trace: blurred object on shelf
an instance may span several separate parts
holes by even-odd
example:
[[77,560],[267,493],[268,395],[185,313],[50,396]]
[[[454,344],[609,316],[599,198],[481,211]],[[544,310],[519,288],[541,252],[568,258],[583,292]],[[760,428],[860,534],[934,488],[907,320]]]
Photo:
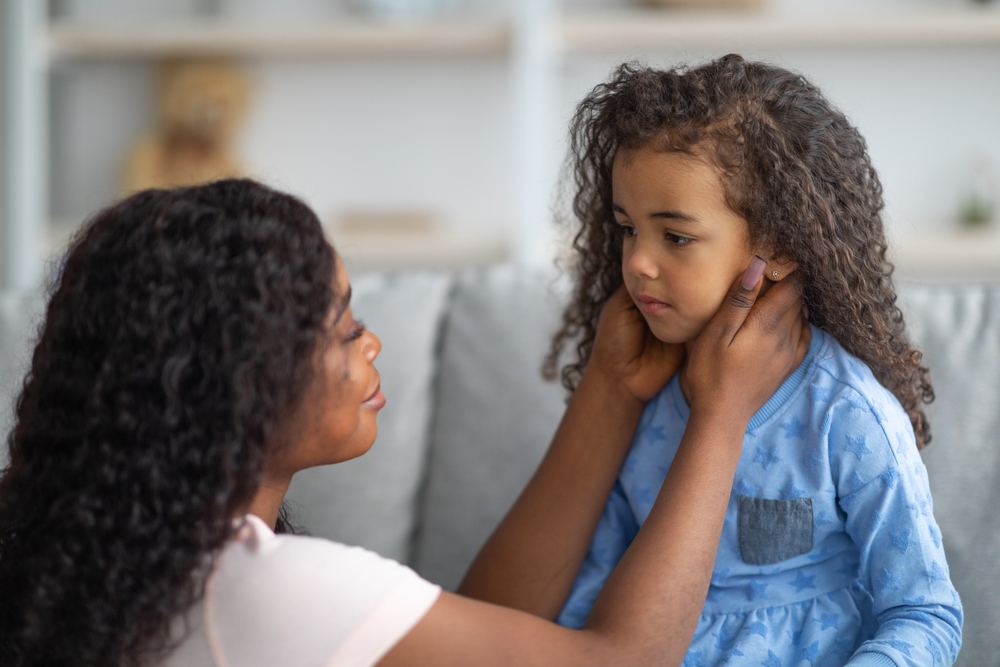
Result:
[[429,211],[413,209],[393,210],[365,210],[347,211],[338,216],[329,229],[332,242],[351,270],[405,270],[420,269],[453,270],[502,262],[510,259],[510,240],[506,232],[477,229],[455,228],[442,223],[439,216]]
[[438,227],[437,216],[429,211],[410,209],[398,210],[351,210],[341,213],[333,227],[334,233],[338,233],[353,236],[363,235],[367,236],[402,235],[420,236],[434,233]]
[[455,9],[457,4],[456,0],[351,0],[350,3],[353,9],[359,13],[372,18],[397,21],[429,18],[439,16]]
[[914,229],[905,232],[898,230],[889,234],[889,258],[896,268],[895,277],[908,280],[929,281],[1000,281],[1000,228],[994,226],[948,232],[930,232]]
[[201,15],[206,11],[211,9],[209,0],[173,0],[166,2],[159,0],[51,0],[52,15],[60,20],[83,24],[140,24],[152,21],[178,21]]
[[686,10],[707,9],[761,9],[767,4],[767,0],[638,0],[638,4],[642,6],[661,9],[682,9]]
[[227,63],[208,61],[176,61],[165,65],[161,84],[158,126],[139,141],[126,160],[122,182],[125,193],[147,188],[187,185],[240,175],[242,171],[232,153],[233,138],[246,113],[249,97],[249,84],[237,69]]
[[964,185],[964,189],[960,199],[959,221],[965,228],[979,228],[992,224],[995,220],[997,213],[997,182],[996,173],[987,156],[980,156],[973,161]]

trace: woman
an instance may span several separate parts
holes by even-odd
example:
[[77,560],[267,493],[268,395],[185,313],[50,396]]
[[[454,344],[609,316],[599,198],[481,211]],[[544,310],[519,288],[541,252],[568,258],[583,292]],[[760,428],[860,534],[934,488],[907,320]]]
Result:
[[566,596],[644,403],[678,369],[681,353],[648,337],[639,315],[620,292],[605,307],[592,357],[544,461],[516,504],[481,553],[457,594],[443,592],[408,569],[365,551],[317,539],[286,535],[281,501],[295,471],[361,456],[375,441],[377,414],[384,402],[375,365],[381,342],[353,317],[348,278],[313,213],[300,201],[250,181],[229,180],[198,187],[141,192],[99,213],[74,239],[49,305],[9,438],[10,462],[0,485],[0,665],[42,665],[637,664],[680,662],[703,601],[746,422],[788,372],[803,329],[795,290],[774,288],[747,317],[759,290],[761,266],[752,266],[689,355],[692,413],[687,434],[653,512],[606,587],[585,630],[566,630],[550,622]]

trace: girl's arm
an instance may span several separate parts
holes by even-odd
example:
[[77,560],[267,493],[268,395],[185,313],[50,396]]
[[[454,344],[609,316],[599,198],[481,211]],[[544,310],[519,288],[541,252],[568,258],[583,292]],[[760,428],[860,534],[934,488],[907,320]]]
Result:
[[837,485],[839,504],[846,516],[845,528],[857,545],[860,556],[860,576],[871,596],[878,625],[873,635],[859,646],[848,664],[852,667],[952,665],[961,647],[963,612],[958,593],[951,582],[940,531],[933,515],[932,502],[926,471],[919,456],[907,414],[896,404],[887,403],[874,410],[859,397],[856,404],[839,404],[832,413],[829,441],[831,466]]
[[[587,627],[581,631],[567,630],[528,613],[444,593],[418,625],[381,661],[386,666],[417,664],[554,665],[678,664],[684,655],[707,589],[746,425],[751,415],[777,387],[794,362],[795,351],[803,331],[799,298],[794,287],[779,285],[762,298],[760,306],[748,317],[760,283],[758,272],[744,287],[738,283],[691,353],[692,414],[680,448],[652,511],[599,597]],[[527,521],[528,529],[508,516],[500,544],[492,553],[514,558],[513,567],[500,559],[494,561],[505,577],[531,573],[531,562],[519,557],[507,540],[516,544],[521,536],[544,536],[536,521]],[[597,387],[584,404],[578,391],[571,402],[570,432],[585,440],[589,431],[572,425],[586,420],[581,405],[608,411],[597,398],[614,396],[616,392],[600,394]],[[523,505],[533,498],[562,504],[562,497],[541,485],[511,516],[530,516]],[[589,528],[582,533],[574,563],[577,567],[604,499],[598,497]],[[618,433],[627,439],[639,414],[617,415],[630,420]],[[526,599],[542,601],[546,609],[558,608],[526,587]],[[556,437],[551,449],[571,449],[573,442]],[[549,453],[541,467],[552,467],[563,455]],[[551,485],[562,487],[558,474],[540,471],[535,480],[552,474]],[[568,589],[575,572],[571,566],[561,585]],[[488,561],[476,563],[485,573],[492,565]],[[570,509],[549,516],[573,517]],[[563,575],[549,568],[548,576],[558,578]],[[575,459],[565,456],[572,472]],[[594,440],[596,448],[607,444]]]

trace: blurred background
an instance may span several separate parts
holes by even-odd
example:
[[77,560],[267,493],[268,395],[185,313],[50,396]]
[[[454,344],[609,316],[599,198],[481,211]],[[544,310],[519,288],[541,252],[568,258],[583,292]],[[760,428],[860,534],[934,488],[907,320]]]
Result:
[[132,188],[243,173],[300,195],[316,210],[353,269],[455,268],[504,261],[549,266],[560,245],[553,221],[568,121],[576,102],[624,59],[667,67],[737,52],[799,70],[819,85],[862,131],[883,180],[893,254],[902,276],[931,280],[1000,278],[1000,2],[965,0],[358,0],[2,0],[2,63],[0,161],[0,287],[25,287],[39,282],[83,219]]

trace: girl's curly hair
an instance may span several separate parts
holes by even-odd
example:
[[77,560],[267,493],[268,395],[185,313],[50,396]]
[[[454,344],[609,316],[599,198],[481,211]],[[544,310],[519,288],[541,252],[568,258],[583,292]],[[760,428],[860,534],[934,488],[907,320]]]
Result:
[[877,379],[893,392],[909,415],[920,448],[931,440],[923,405],[934,399],[927,369],[921,365],[922,355],[909,344],[893,284],[882,220],[882,188],[860,133],[809,81],[794,72],[731,54],[699,67],[658,70],[631,63],[619,66],[609,82],[596,86],[578,106],[571,124],[568,165],[575,184],[573,258],[574,293],[545,361],[544,374],[554,380],[562,350],[575,340],[576,359],[561,369],[562,385],[573,392],[592,351],[600,307],[622,282],[622,242],[612,212],[612,163],[618,147],[635,148],[652,144],[664,150],[690,151],[696,146],[706,147],[721,174],[728,206],[748,221],[751,244],[770,244],[776,254],[797,261],[811,322],[832,334],[848,351],[868,364]]
[[324,318],[338,298],[332,287],[336,258],[314,213],[301,201],[248,180],[228,180],[197,187],[143,191],[99,212],[76,236],[61,267],[17,405],[15,426],[7,439],[11,461],[0,479],[0,663],[6,667],[78,665],[137,665],[154,663],[179,640],[170,627],[200,596],[214,556],[233,534],[235,518],[244,512],[257,489],[266,455],[284,442],[287,417],[304,398],[325,333]]

